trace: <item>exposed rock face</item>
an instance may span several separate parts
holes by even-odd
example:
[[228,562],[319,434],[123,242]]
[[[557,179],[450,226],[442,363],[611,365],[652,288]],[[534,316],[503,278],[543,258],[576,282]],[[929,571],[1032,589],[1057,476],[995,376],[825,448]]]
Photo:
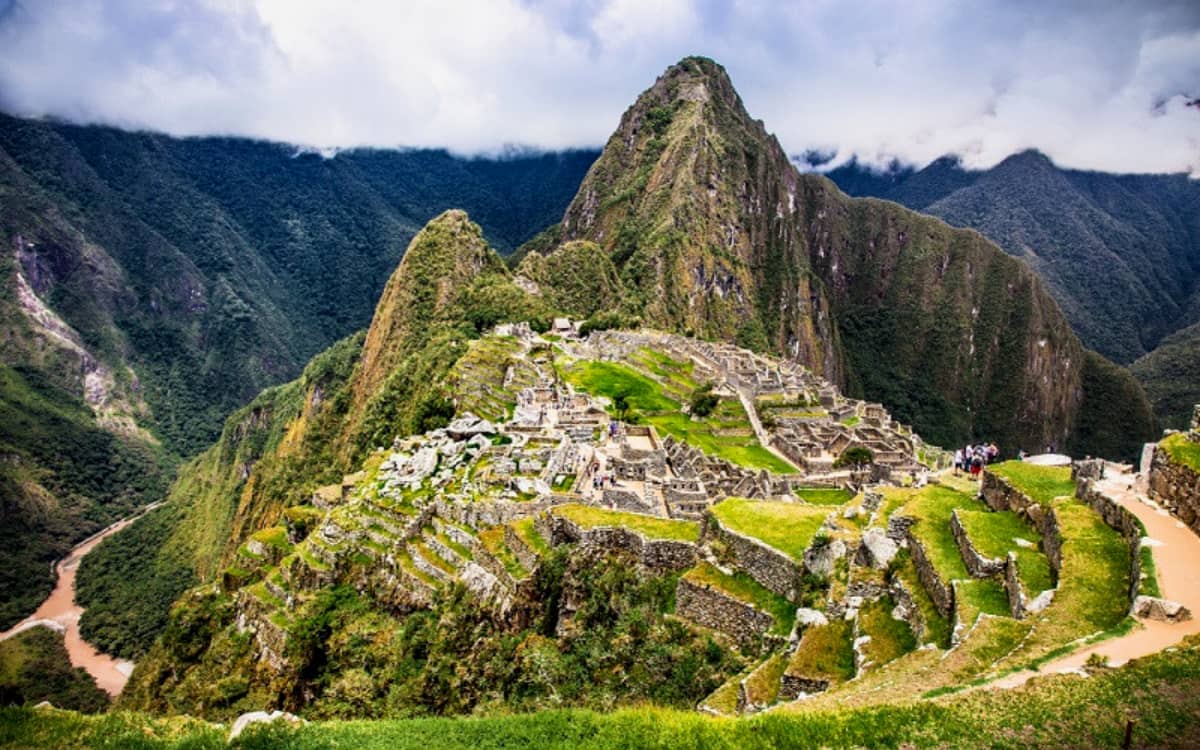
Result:
[[857,564],[878,569],[885,569],[898,552],[899,546],[882,529],[874,528],[869,528],[863,535],[861,544],[859,545],[855,560]]
[[[724,69],[709,59],[688,58],[667,70],[627,111],[566,212],[561,227],[563,241],[590,240],[610,255],[627,291],[621,310],[659,327],[755,343],[795,358],[839,385],[860,387],[867,397],[897,407],[897,416],[937,443],[952,444],[974,431],[996,436],[1003,448],[1065,443],[1084,404],[1085,351],[1038,279],[1028,268],[979,236],[885,202],[849,199],[824,177],[798,174],[774,138],[746,112]],[[1119,375],[1095,370],[1098,387]],[[936,405],[899,409],[914,400]]]

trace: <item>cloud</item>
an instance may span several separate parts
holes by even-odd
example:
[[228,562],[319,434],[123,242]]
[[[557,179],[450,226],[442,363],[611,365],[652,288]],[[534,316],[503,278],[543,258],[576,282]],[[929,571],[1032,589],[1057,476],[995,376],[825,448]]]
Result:
[[667,0],[651,3],[634,0],[483,0],[338,3],[295,0],[0,0],[0,106],[11,112],[166,131],[175,134],[239,134],[314,146],[445,146],[460,152],[489,152],[513,143],[549,149],[603,144],[625,107],[671,63],[688,54],[706,54],[725,64],[752,114],[764,120],[790,152],[818,149],[880,165],[894,158],[920,165],[946,153],[958,153],[969,166],[989,166],[1016,150],[1039,147],[1061,165],[1115,171],[1200,171],[1200,110],[1185,103],[1200,96],[1200,6],[1193,2],[1125,3],[1050,3],[1007,0],[782,4],[757,0]]

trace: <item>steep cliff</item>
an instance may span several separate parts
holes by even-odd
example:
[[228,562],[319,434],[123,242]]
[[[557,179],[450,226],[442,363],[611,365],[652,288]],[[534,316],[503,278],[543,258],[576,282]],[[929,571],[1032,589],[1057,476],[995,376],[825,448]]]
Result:
[[[1067,444],[1088,445],[1087,434],[1072,435],[1084,397],[1084,350],[1037,276],[979,235],[885,202],[847,198],[825,177],[800,174],[787,159],[775,138],[747,114],[725,70],[707,58],[688,58],[668,69],[626,112],[560,223],[562,241],[589,239],[608,252],[626,287],[621,312],[642,317],[651,325],[713,338],[765,341],[769,348],[798,360],[857,394],[883,402],[933,441],[948,444],[979,437],[995,440],[1008,450]],[[1125,426],[1135,441],[1150,434],[1150,422],[1136,420]],[[1134,387],[1130,398],[1145,401]]]

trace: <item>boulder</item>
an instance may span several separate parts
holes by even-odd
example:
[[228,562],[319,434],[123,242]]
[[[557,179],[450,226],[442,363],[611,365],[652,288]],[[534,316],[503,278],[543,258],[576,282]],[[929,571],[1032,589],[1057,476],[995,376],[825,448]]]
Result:
[[250,725],[256,723],[272,722],[278,720],[283,720],[293,725],[298,725],[303,722],[299,717],[287,712],[276,710],[271,712],[261,711],[255,711],[242,714],[234,721],[229,738],[231,740],[237,737]]
[[1137,617],[1145,619],[1168,622],[1179,622],[1190,620],[1192,615],[1186,607],[1178,602],[1150,596],[1138,596],[1135,600],[1133,606],[1133,614]]
[[870,528],[863,534],[862,541],[858,549],[855,562],[862,566],[880,569],[885,569],[898,552],[899,546],[884,530],[876,528]]
[[445,429],[445,433],[458,440],[464,440],[479,435],[489,435],[494,434],[498,431],[495,425],[468,412],[450,423]]

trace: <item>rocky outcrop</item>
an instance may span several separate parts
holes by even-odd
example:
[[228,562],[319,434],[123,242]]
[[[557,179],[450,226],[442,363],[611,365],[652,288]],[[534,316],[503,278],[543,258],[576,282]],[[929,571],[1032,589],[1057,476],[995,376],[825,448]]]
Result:
[[698,583],[682,577],[676,587],[676,614],[699,625],[723,632],[743,644],[752,643],[763,636],[775,623],[773,617],[749,604],[739,600],[714,587]]
[[1192,613],[1183,605],[1177,602],[1150,596],[1139,596],[1134,601],[1132,612],[1136,617],[1146,619],[1173,623],[1186,621],[1192,619]]
[[1188,467],[1171,461],[1167,451],[1160,446],[1155,446],[1148,479],[1150,498],[1166,509],[1196,533],[1200,535],[1200,475]]

